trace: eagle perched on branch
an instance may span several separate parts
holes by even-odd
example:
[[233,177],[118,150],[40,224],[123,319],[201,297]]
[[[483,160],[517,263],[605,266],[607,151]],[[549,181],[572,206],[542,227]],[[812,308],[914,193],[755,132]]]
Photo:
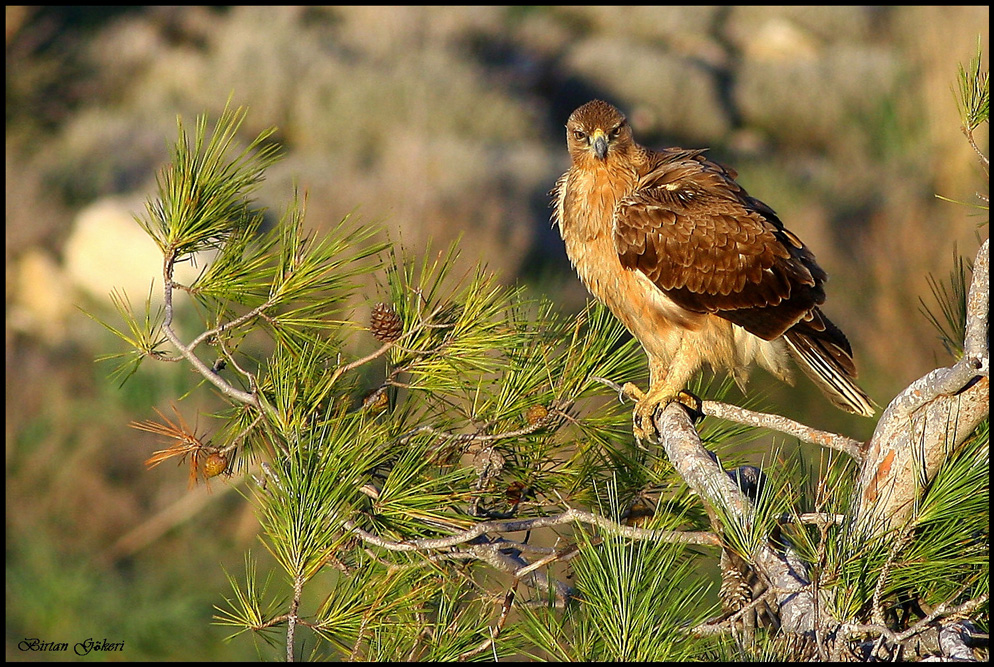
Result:
[[823,284],[828,278],[809,250],[781,221],[771,207],[752,197],[734,180],[737,172],[704,158],[704,151],[671,148],[656,152],[636,143],[626,117],[612,105],[595,99],[572,112],[565,129],[572,167],[556,181],[554,216],[570,259],[584,284],[633,334],[648,355],[651,387],[644,393],[629,382],[624,391],[637,401],[634,413],[635,436],[646,439],[656,432],[651,418],[658,407],[676,399],[703,363],[728,370],[741,386],[752,361],[786,382],[792,382],[787,358],[792,358],[836,406],[853,413],[872,417],[874,405],[857,383],[851,348],[844,334],[818,309],[825,299]]

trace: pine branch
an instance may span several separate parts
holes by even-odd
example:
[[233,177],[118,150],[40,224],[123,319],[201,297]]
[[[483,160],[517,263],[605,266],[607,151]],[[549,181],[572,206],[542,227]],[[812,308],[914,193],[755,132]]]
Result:
[[263,412],[263,404],[255,391],[247,392],[238,389],[226,381],[198,357],[194,353],[192,347],[183,343],[173,329],[174,308],[173,301],[173,289],[175,285],[172,279],[172,275],[175,256],[166,258],[164,265],[164,303],[165,313],[162,326],[163,332],[170,342],[201,376],[210,382],[224,395],[243,403],[250,405]]
[[[985,593],[978,597],[956,605],[948,603],[941,604],[925,617],[906,630],[898,632],[880,623],[844,623],[839,625],[836,646],[838,651],[851,637],[869,634],[877,637],[868,653],[871,657],[879,652],[886,642],[891,655],[896,655],[899,650],[912,658],[923,657],[920,650],[907,649],[924,634],[938,634],[936,643],[941,655],[975,660],[972,651],[967,650],[959,656],[950,656],[947,648],[957,651],[962,645],[960,634],[973,634],[963,629],[961,619],[967,618],[985,605],[989,599],[989,594]],[[956,636],[943,642],[943,635],[948,630],[953,630]],[[952,622],[943,624],[938,621],[946,617]]]
[[884,411],[867,446],[859,477],[860,491],[857,519],[867,532],[879,532],[902,523],[914,506],[922,482],[931,480],[940,466],[989,414],[989,352],[987,335],[989,299],[989,238],[981,245],[974,263],[973,275],[967,298],[967,313],[964,355],[950,367],[935,369],[911,384],[894,398]]
[[286,659],[288,663],[294,662],[294,643],[296,627],[299,620],[298,614],[304,582],[302,577],[296,577],[293,583],[293,594],[291,602],[290,610],[286,617],[287,622],[286,641]]
[[753,411],[729,404],[712,401],[703,401],[702,408],[704,414],[746,425],[768,429],[793,436],[804,442],[844,452],[857,461],[862,460],[864,443],[844,436],[816,429],[779,415]]
[[[706,415],[753,427],[770,429],[795,437],[804,442],[845,452],[858,461],[862,459],[864,443],[844,436],[816,429],[782,416],[770,413],[763,413],[716,401],[702,401],[701,411]],[[624,395],[623,386],[606,378],[600,377],[590,378],[615,390],[623,400]]]
[[623,525],[591,512],[572,508],[558,515],[524,519],[504,520],[480,522],[470,528],[443,538],[424,538],[399,541],[382,538],[364,530],[351,520],[343,522],[343,527],[359,536],[365,542],[391,551],[404,552],[430,551],[454,547],[471,541],[490,533],[500,534],[527,531],[577,522],[589,524],[615,534],[633,539],[660,541],[675,543],[720,546],[718,538],[712,533],[657,530],[645,529]]
[[[730,519],[745,524],[752,509],[752,503],[739,488],[715,459],[704,447],[686,411],[681,404],[671,403],[656,414],[655,424],[668,458],[685,482],[711,507],[720,508]],[[781,626],[785,631],[801,633],[813,631],[819,621],[814,616],[815,604],[803,564],[789,546],[782,555],[774,551],[767,540],[759,542],[754,554],[745,554],[777,592],[776,598],[779,609]]]
[[974,131],[980,125],[989,120],[989,72],[982,70],[982,45],[978,38],[978,54],[972,59],[968,70],[960,64],[958,72],[956,103],[961,117],[961,129],[985,168],[989,169],[989,158],[979,149],[974,138]]

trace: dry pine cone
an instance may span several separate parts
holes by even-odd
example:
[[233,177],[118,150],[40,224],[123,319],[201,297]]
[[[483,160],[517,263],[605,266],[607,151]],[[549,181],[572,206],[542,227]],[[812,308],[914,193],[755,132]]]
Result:
[[395,341],[400,338],[403,331],[403,323],[400,317],[397,313],[390,305],[383,303],[378,303],[372,310],[370,318],[370,330],[374,337],[378,340],[385,343]]

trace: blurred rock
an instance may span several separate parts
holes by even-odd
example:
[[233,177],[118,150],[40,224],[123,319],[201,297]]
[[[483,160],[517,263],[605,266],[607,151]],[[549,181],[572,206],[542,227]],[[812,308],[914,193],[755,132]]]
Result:
[[889,8],[876,8],[864,6],[764,6],[732,6],[723,18],[721,29],[723,36],[738,50],[746,56],[804,54],[812,48],[838,43],[854,44],[870,41],[874,36],[875,25]]
[[882,115],[884,105],[900,92],[899,83],[902,72],[899,60],[887,49],[871,46],[840,45],[821,49],[807,57],[748,59],[741,64],[733,91],[736,106],[745,124],[762,130],[777,141],[793,146],[827,149],[860,144],[864,133],[875,130],[875,124],[886,120]]
[[116,288],[126,293],[132,300],[145,298],[153,282],[162,285],[162,254],[155,244],[134,219],[133,211],[141,210],[136,206],[130,206],[117,199],[102,199],[79,211],[64,249],[64,262],[66,274],[71,284],[91,298],[104,301],[112,290]]
[[[110,308],[109,294],[115,290],[127,296],[137,312],[141,312],[145,300],[150,294],[153,307],[162,302],[162,253],[133,217],[133,213],[142,209],[137,201],[106,198],[95,202],[80,211],[74,222],[63,252],[63,268],[33,259],[22,260],[21,274],[25,276],[18,291],[18,302],[32,304],[28,310],[42,312],[49,321],[45,326],[56,327],[55,322],[61,318],[82,316],[73,307],[75,303],[85,304],[86,308]],[[175,267],[174,280],[189,285],[199,274],[204,266],[182,261]],[[42,299],[38,289],[51,292]]]
[[66,276],[54,258],[47,252],[39,248],[30,248],[14,262],[8,266],[7,273],[8,296],[7,326],[16,331],[29,336],[35,336],[50,344],[58,344],[67,337],[67,318],[73,309],[72,291]]
[[759,61],[810,60],[817,58],[820,42],[813,34],[790,21],[779,17],[764,22],[753,32],[748,34],[740,46],[745,59]]
[[638,128],[644,137],[647,132],[661,132],[697,143],[712,141],[727,134],[731,127],[731,121],[720,95],[718,81],[713,72],[698,62],[653,46],[636,44],[622,38],[603,37],[586,39],[575,45],[565,58],[564,66],[573,75],[589,81],[593,87],[604,90],[610,102],[626,110],[629,115],[640,114]]

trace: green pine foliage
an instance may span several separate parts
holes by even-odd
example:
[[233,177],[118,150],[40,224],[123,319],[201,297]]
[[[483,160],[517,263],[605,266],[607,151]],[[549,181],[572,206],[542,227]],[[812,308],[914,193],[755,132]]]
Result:
[[[135,312],[124,295],[112,295],[124,326],[105,325],[131,347],[115,372],[126,381],[146,359],[190,362],[221,401],[206,435],[185,432],[182,418],[157,430],[175,441],[153,458],[190,460],[192,479],[207,481],[206,457],[221,454],[228,474],[251,477],[247,495],[261,522],[260,539],[276,566],[263,574],[249,553],[244,574],[229,575],[233,593],[217,606],[216,623],[259,639],[261,656],[334,660],[496,660],[501,659],[657,661],[700,659],[791,658],[769,628],[747,642],[738,633],[696,633],[704,622],[720,620],[716,598],[719,547],[683,545],[649,531],[711,531],[745,563],[764,545],[796,551],[837,621],[866,622],[881,610],[894,624],[912,600],[931,605],[977,599],[989,588],[989,444],[985,424],[923,491],[910,523],[869,542],[847,522],[804,523],[801,514],[844,515],[852,508],[854,463],[838,454],[811,465],[787,443],[761,457],[766,478],[745,516],[719,506],[708,512],[657,447],[639,447],[632,438],[631,413],[604,380],[645,382],[644,354],[613,317],[596,304],[571,317],[481,269],[453,276],[457,247],[415,255],[349,218],[321,236],[306,231],[304,201],[296,195],[271,229],[250,197],[279,154],[270,129],[240,148],[238,134],[245,113],[226,109],[213,128],[201,117],[190,136],[182,124],[172,161],[159,176],[159,191],[139,221],[162,250],[165,304]],[[741,461],[754,431],[708,418],[697,426],[703,442],[728,465]],[[950,288],[937,288],[943,333],[953,349],[961,339],[966,273],[961,264]],[[362,314],[383,301],[400,324],[396,337],[376,339]],[[966,76],[962,103],[970,123],[985,115],[985,86]],[[204,267],[190,286],[174,282],[173,266],[191,260]],[[572,509],[587,511],[604,521],[539,524]],[[697,384],[695,393],[719,400],[730,387],[726,384]]]
[[971,61],[968,67],[960,66],[958,72],[957,85],[955,98],[962,122],[963,131],[969,135],[982,124],[989,123],[989,72],[983,69],[982,45],[978,37],[978,47],[977,54]]

